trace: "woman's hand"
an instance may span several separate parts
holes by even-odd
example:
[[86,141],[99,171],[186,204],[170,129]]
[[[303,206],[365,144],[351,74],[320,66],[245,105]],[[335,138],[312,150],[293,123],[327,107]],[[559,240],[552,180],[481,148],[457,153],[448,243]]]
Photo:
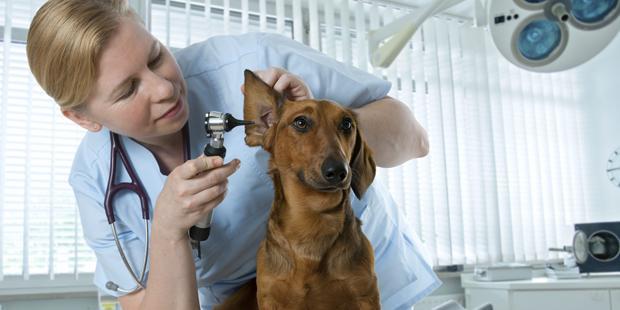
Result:
[[[255,74],[276,91],[286,96],[290,100],[295,101],[314,98],[309,88],[301,78],[281,68],[272,67],[266,70],[260,70],[254,71]],[[244,87],[242,84],[241,91],[245,94]]]
[[223,159],[217,156],[207,157],[203,155],[195,159],[187,161],[173,170],[169,175],[157,200],[154,216],[154,227],[171,240],[186,238],[188,229],[196,223],[223,201],[227,191],[227,178],[239,168],[240,162],[237,158],[223,166]]

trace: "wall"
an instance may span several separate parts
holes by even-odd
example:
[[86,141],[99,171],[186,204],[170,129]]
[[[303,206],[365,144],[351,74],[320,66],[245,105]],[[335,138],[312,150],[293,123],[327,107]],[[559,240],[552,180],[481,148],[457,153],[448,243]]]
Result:
[[619,92],[620,88],[620,35],[616,37],[607,48],[591,60],[578,68],[579,76],[578,84],[584,89],[580,96],[579,100],[585,111],[586,147],[586,162],[590,187],[591,206],[589,204],[589,221],[620,221],[620,188],[612,185],[607,176],[607,160],[612,152],[620,146],[620,96]]

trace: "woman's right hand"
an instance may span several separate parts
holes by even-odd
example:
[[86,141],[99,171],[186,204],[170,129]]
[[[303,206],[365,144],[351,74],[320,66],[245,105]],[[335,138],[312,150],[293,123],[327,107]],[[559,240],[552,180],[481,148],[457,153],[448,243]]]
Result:
[[212,210],[223,201],[227,191],[227,178],[239,168],[240,161],[236,159],[224,165],[222,158],[215,156],[208,157],[203,155],[197,158],[188,161],[177,167],[170,173],[158,198],[154,212],[153,227],[168,238],[175,240],[186,238],[188,229],[206,216],[208,212]]

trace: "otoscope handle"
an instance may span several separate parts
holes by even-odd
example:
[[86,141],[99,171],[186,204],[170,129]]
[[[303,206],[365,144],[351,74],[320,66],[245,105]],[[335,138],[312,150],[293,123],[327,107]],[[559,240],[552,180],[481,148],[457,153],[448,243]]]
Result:
[[208,144],[205,146],[204,153],[206,156],[220,156],[222,159],[225,158],[226,153],[226,149],[224,146],[220,147],[214,147],[210,144]]
[[200,242],[205,240],[209,238],[210,232],[210,223],[212,216],[212,212],[209,212],[207,216],[194,226],[191,227],[189,231],[189,236],[192,241]]
[[[211,111],[205,114],[205,130],[208,137],[212,139],[205,147],[203,153],[207,156],[220,156],[223,160],[226,154],[226,149],[223,144],[224,142],[224,132],[228,132],[234,128],[234,127],[254,124],[254,121],[236,120],[231,114],[214,111]],[[213,210],[210,210],[204,218],[199,221],[196,225],[191,227],[189,231],[189,235],[192,247],[198,250],[198,257],[201,258],[200,247],[200,242],[209,238]]]
[[[199,242],[208,239],[210,231],[212,216],[213,211],[209,211],[207,215],[194,226],[191,227],[189,231],[189,236],[191,240]],[[224,146],[220,147],[214,147],[210,144],[206,144],[205,148],[203,153],[207,156],[218,156],[224,158],[226,154],[226,149]]]

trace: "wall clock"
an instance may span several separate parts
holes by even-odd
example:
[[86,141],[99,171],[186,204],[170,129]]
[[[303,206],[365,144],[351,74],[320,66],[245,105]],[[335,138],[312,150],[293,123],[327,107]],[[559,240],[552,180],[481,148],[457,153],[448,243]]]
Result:
[[608,160],[607,171],[608,177],[611,182],[616,186],[620,187],[620,147],[613,152],[611,154]]

